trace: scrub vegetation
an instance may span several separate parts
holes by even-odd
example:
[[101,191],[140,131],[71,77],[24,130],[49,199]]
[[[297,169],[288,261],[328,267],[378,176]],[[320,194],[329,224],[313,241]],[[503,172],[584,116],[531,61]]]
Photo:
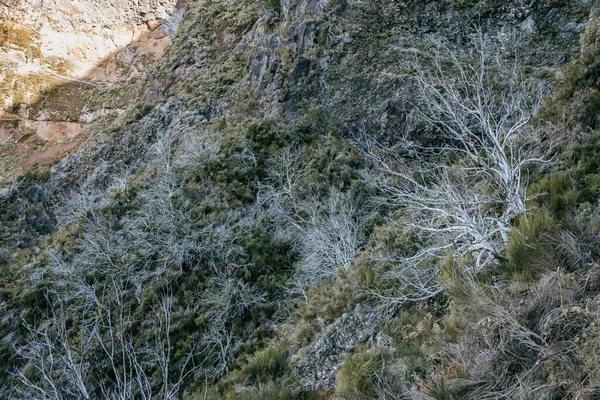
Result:
[[[362,50],[334,27],[312,37],[312,59],[267,63],[275,54],[260,37],[266,30],[300,32],[289,1],[237,2],[193,1],[178,36],[152,74],[135,83],[127,97],[133,104],[104,140],[122,140],[147,129],[153,137],[138,164],[131,160],[111,169],[96,168],[82,179],[65,182],[66,190],[51,192],[50,183],[62,166],[31,171],[0,192],[1,241],[10,251],[0,250],[0,275],[6,283],[0,293],[0,395],[16,399],[541,399],[593,399],[600,396],[600,152],[596,79],[599,56],[593,18],[584,34],[587,39],[583,54],[549,74],[522,50],[478,29],[461,44],[426,35],[402,52],[403,63],[391,68],[385,58],[382,75],[395,81],[394,103],[385,110],[401,109],[402,119],[391,133],[365,123],[346,130],[351,106],[338,99],[310,102],[311,91],[347,84],[335,69],[325,78],[319,75],[326,46],[350,47],[356,63],[394,35],[384,32]],[[331,2],[306,2],[302,16],[326,10]],[[19,228],[25,225],[39,231],[37,241],[20,239]],[[460,1],[455,5],[460,13],[483,5],[477,1]],[[152,121],[176,114],[183,119],[161,125]],[[373,4],[365,6],[365,18],[374,18]],[[111,147],[101,157],[122,155]]]

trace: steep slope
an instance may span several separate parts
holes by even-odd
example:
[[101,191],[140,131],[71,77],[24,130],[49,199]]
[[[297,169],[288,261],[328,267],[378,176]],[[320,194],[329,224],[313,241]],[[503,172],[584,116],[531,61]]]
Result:
[[[157,62],[146,63],[147,42],[164,47],[151,21],[163,18],[173,4],[143,4],[119,14],[119,4],[104,9],[98,2],[69,4],[108,19],[90,33],[73,24],[74,31],[87,32],[74,43],[97,43],[98,52],[80,59],[76,50],[58,54],[42,52],[65,37],[45,34],[48,24],[40,26],[33,45],[22,43],[14,62],[3,69],[6,76],[34,67],[54,75],[57,67],[41,61],[57,56],[77,62],[63,77],[84,82],[86,95],[72,94],[67,84],[52,93],[87,99],[86,107],[64,110],[47,99],[20,102],[16,115],[4,116],[4,123],[19,126],[5,135],[12,141],[33,126],[39,138],[61,144],[64,137],[87,137],[71,154],[52,165],[31,169],[1,193],[0,264],[9,285],[2,295],[3,362],[16,376],[2,375],[6,396],[25,397],[38,389],[53,391],[43,379],[63,383],[66,398],[100,398],[121,390],[133,398],[152,394],[169,398],[310,398],[525,398],[538,392],[541,398],[567,398],[578,384],[593,394],[596,381],[585,358],[582,376],[571,376],[558,369],[560,344],[585,333],[597,338],[594,290],[575,295],[579,287],[587,288],[597,275],[586,267],[597,261],[594,250],[563,272],[549,276],[544,268],[526,278],[518,274],[540,260],[522,260],[517,235],[542,243],[551,224],[567,231],[567,222],[541,220],[542,228],[531,228],[526,217],[515,217],[513,233],[501,258],[475,278],[462,275],[475,262],[468,257],[444,264],[439,278],[445,291],[422,302],[403,304],[397,292],[391,304],[381,304],[396,285],[383,278],[391,262],[376,256],[385,247],[399,255],[421,244],[403,228],[411,223],[400,204],[374,206],[376,192],[368,150],[373,142],[397,150],[406,161],[412,157],[406,140],[437,147],[444,139],[437,128],[415,119],[414,55],[434,53],[443,42],[468,66],[479,38],[494,42],[500,59],[506,50],[526,67],[526,75],[549,82],[574,73],[559,69],[595,48],[596,3],[584,1],[542,2],[499,1],[371,2],[349,1],[247,1],[203,0],[186,2],[186,17]],[[586,138],[556,132],[565,128],[549,102],[533,123],[546,134],[541,147],[557,142],[565,149]],[[529,170],[543,194],[555,187],[552,169],[536,168]],[[36,369],[51,354],[48,342],[64,343],[53,370]],[[557,313],[579,325],[567,334],[548,321]],[[549,309],[538,310],[552,284],[567,288],[567,294],[549,300]],[[502,392],[491,392],[490,377],[504,367]],[[576,95],[570,87],[557,95],[566,111]],[[37,16],[9,5],[4,10],[12,19]],[[532,377],[536,385],[516,390],[513,382]],[[36,123],[87,123],[72,133],[68,127]],[[578,214],[584,201],[571,202],[566,213]],[[69,350],[83,358],[77,367],[69,364]],[[58,8],[64,21],[72,21],[72,9]],[[117,26],[134,39],[134,46],[120,37]],[[109,364],[117,352],[127,360],[120,365]],[[500,345],[500,353],[491,353],[484,344]],[[24,53],[40,48],[32,63]],[[542,197],[534,208],[552,208]],[[568,171],[573,162],[565,155],[562,169]],[[554,367],[538,371],[548,358]],[[567,188],[556,195],[568,202]],[[574,121],[581,131],[594,127]]]
[[0,55],[3,60],[0,64],[2,113],[0,117],[0,155],[3,167],[0,180],[4,183],[33,164],[51,161],[65,152],[76,148],[82,141],[81,133],[85,124],[105,115],[115,116],[123,111],[119,108],[108,108],[91,96],[92,89],[102,87],[118,81],[132,80],[140,75],[163,52],[181,17],[183,10],[175,2],[109,3],[84,1],[66,2],[13,1],[0,7]]

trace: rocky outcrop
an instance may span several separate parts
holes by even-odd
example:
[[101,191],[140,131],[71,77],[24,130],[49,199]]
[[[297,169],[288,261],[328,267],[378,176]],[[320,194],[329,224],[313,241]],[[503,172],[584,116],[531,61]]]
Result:
[[[16,63],[21,70],[52,72],[61,76],[78,77],[87,77],[108,57],[141,39],[145,42],[154,39],[158,43],[143,43],[141,52],[154,52],[161,48],[160,42],[164,37],[173,33],[172,21],[169,20],[175,12],[177,0],[107,1],[79,0],[14,0],[0,5],[0,22],[1,26],[0,41],[4,63]],[[161,21],[169,21],[164,27]]]
[[323,110],[325,119],[333,121],[348,134],[356,135],[358,130],[366,130],[382,139],[403,129],[405,106],[399,94],[403,93],[402,67],[410,57],[406,51],[427,39],[447,41],[452,45],[464,45],[468,39],[480,34],[489,38],[496,37],[516,47],[528,64],[547,69],[567,62],[579,54],[579,37],[587,25],[593,2],[585,0],[559,2],[503,1],[445,1],[400,2],[373,2],[339,1],[332,2],[302,1],[287,2],[291,6],[275,31],[258,27],[248,34],[256,50],[250,59],[250,82],[258,97],[269,102],[275,114],[284,115],[288,119],[297,119],[310,108]]
[[98,87],[130,80],[142,74],[163,53],[182,18],[184,7],[178,0],[105,1],[79,0],[14,0],[0,2],[0,137],[0,184],[11,179],[14,174],[37,162],[52,160],[77,147],[85,124],[89,124],[98,115],[118,115],[121,109],[110,110],[95,102],[93,91]]
[[369,306],[358,304],[352,312],[344,314],[341,318],[327,328],[325,332],[307,349],[303,349],[297,357],[301,359],[296,366],[296,371],[303,391],[312,391],[327,390],[334,387],[336,372],[345,355],[352,349],[370,339],[377,339],[380,326],[390,315],[391,309],[385,312],[373,309]]

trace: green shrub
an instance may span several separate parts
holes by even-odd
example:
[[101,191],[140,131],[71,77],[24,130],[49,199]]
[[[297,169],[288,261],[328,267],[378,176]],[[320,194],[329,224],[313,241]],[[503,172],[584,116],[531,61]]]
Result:
[[599,143],[600,137],[600,132],[596,132],[583,142],[574,147],[573,151],[574,157],[573,161],[576,165],[575,179],[577,183],[578,195],[578,203],[587,202],[594,203],[597,201],[600,190],[600,147]]
[[276,128],[275,124],[273,122],[265,120],[259,120],[257,121],[253,121],[248,124],[245,134],[245,136],[250,142],[252,150],[256,157],[258,167],[261,168],[269,157],[285,145],[285,139]]
[[347,355],[344,359],[336,376],[336,390],[334,398],[339,399],[371,399],[375,397],[377,374],[382,370],[386,356],[382,351],[369,349],[368,347],[361,347],[356,353]]
[[268,347],[255,353],[249,362],[241,369],[240,374],[249,384],[253,384],[264,383],[274,381],[278,378],[282,377],[286,372],[288,368],[288,356],[287,351],[279,347]]
[[534,278],[543,270],[549,268],[545,263],[553,260],[553,246],[551,242],[551,238],[558,230],[558,226],[554,218],[546,210],[539,210],[526,215],[521,215],[515,223],[513,228],[509,234],[509,239],[506,250],[506,260],[504,264],[505,272],[512,274],[514,278],[520,277],[525,279]]
[[575,189],[573,180],[570,171],[549,174],[535,184],[531,185],[529,192],[536,195],[532,203],[539,208],[544,208],[549,210],[551,215],[559,221],[564,221],[567,216],[576,211],[577,197],[577,192]]
[[274,295],[279,294],[281,287],[285,282],[293,269],[293,265],[297,257],[290,244],[276,239],[271,235],[264,232],[258,227],[247,232],[240,242],[249,261],[244,268],[244,279],[250,282],[256,283],[260,289]]
[[407,376],[410,383],[415,383],[415,379],[423,379],[427,376],[432,354],[434,354],[437,343],[443,333],[439,322],[445,310],[439,305],[415,304],[402,309],[398,317],[385,325],[384,332],[391,338],[392,346],[395,350],[394,356],[402,361]]
[[294,398],[293,394],[291,390],[286,383],[272,383],[262,384],[252,390],[248,391],[242,392],[238,398],[242,400],[290,400]]
[[316,318],[321,318],[324,323],[331,323],[345,312],[351,311],[355,306],[364,296],[357,288],[359,285],[355,276],[357,271],[354,269],[347,271],[341,269],[337,271],[335,276],[330,277],[308,291],[308,295],[309,301],[300,308],[299,312],[304,320],[312,320]]
[[582,57],[574,61],[563,69],[563,78],[556,84],[556,95],[546,100],[540,112],[540,116],[544,119],[557,122],[564,117],[568,117],[568,123],[581,125],[585,128],[595,129],[599,126],[600,104],[600,49],[596,46],[591,46]]
[[453,395],[454,391],[450,388],[445,380],[442,378],[438,380],[429,380],[425,386],[426,392],[436,400],[451,400],[456,398]]
[[266,6],[266,7],[274,12],[279,16],[282,10],[281,0],[265,0]]

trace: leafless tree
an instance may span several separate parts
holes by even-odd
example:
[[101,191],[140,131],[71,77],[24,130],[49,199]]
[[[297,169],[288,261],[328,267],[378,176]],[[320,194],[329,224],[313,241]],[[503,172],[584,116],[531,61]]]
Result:
[[[133,334],[135,326],[142,324],[132,316],[144,293],[159,287],[180,274],[183,264],[191,260],[192,255],[235,254],[238,246],[230,246],[232,231],[230,226],[210,224],[202,229],[192,226],[186,204],[179,203],[180,177],[174,167],[174,141],[168,135],[158,141],[155,148],[154,170],[145,187],[137,188],[134,199],[139,205],[122,218],[116,218],[104,209],[114,204],[110,193],[89,190],[85,184],[76,201],[79,206],[67,222],[78,223],[78,235],[66,249],[57,248],[49,251],[46,266],[41,272],[51,283],[49,307],[60,310],[34,328],[25,324],[27,333],[15,350],[23,361],[23,367],[14,372],[20,384],[14,389],[22,398],[61,399],[99,397],[106,400],[159,397],[168,400],[178,398],[184,380],[197,370],[206,366],[203,359],[206,355],[192,345],[188,355],[174,372],[172,352],[174,344],[171,338],[173,308],[175,301],[170,291],[165,292],[155,309],[155,313],[146,321],[155,336],[154,345],[138,343]],[[160,380],[154,380],[149,374],[156,370],[160,371]]]
[[231,262],[211,262],[211,276],[208,287],[200,296],[199,304],[205,308],[205,317],[209,326],[202,339],[202,353],[206,362],[203,370],[206,377],[212,381],[218,377],[227,370],[232,351],[237,341],[233,331],[234,327],[233,319],[242,315],[244,311],[265,301],[265,296],[261,291],[239,278],[237,274],[241,266]]
[[171,290],[167,289],[161,298],[160,304],[156,313],[156,319],[159,325],[155,331],[155,341],[154,358],[156,363],[160,368],[162,381],[161,398],[165,400],[173,400],[177,399],[180,392],[181,386],[186,378],[202,367],[202,364],[196,364],[194,361],[197,355],[193,344],[187,356],[174,377],[171,369],[173,344],[171,338],[171,323],[174,299]]
[[231,318],[239,316],[247,309],[263,301],[264,296],[260,291],[239,279],[236,275],[236,270],[240,270],[240,266],[232,263],[224,265],[212,265],[213,274],[209,281],[211,288],[203,293],[201,297],[201,303],[207,305],[207,318],[218,324],[223,324]]
[[[125,273],[107,268],[99,278],[104,283],[98,287],[83,277],[75,277],[80,271],[73,269],[57,279],[70,280],[69,284],[63,283],[50,302],[59,306],[59,311],[55,312],[36,329],[24,323],[28,333],[24,344],[16,346],[16,352],[24,362],[24,366],[15,372],[15,377],[21,382],[15,389],[21,398],[51,399],[90,398],[97,396],[106,400],[139,398],[149,400],[156,395],[166,400],[177,398],[184,380],[202,365],[193,363],[197,355],[193,346],[175,374],[171,372],[173,360],[172,353],[173,344],[171,339],[173,298],[169,290],[161,298],[154,317],[150,319],[155,337],[155,346],[136,343],[131,328],[140,322],[133,319],[128,301],[132,289]],[[155,369],[159,369],[161,379],[158,383],[152,381],[148,373]],[[69,309],[64,308],[67,303],[72,304]],[[67,330],[67,320],[72,326]],[[63,261],[60,265],[65,267],[67,263]]]
[[303,204],[303,209],[307,211],[308,217],[297,225],[296,247],[302,257],[297,274],[294,278],[292,288],[301,293],[307,288],[332,275],[340,268],[348,270],[353,264],[356,257],[366,243],[366,238],[364,230],[369,215],[348,195],[331,188],[324,207],[314,198]]
[[437,294],[440,289],[433,278],[436,273],[431,258],[443,258],[449,253],[458,258],[473,258],[475,272],[503,257],[504,246],[508,239],[511,221],[517,216],[526,212],[525,177],[529,166],[546,161],[535,154],[538,135],[530,123],[538,111],[544,90],[540,82],[526,75],[518,59],[510,61],[497,45],[482,38],[474,44],[472,54],[461,53],[438,43],[430,43],[431,53],[415,57],[410,78],[415,84],[414,120],[438,133],[439,146],[423,146],[401,137],[399,148],[370,147],[368,154],[379,172],[367,176],[381,194],[380,203],[403,209],[406,217],[401,219],[401,229],[417,234],[413,253],[391,256],[381,254],[377,257],[395,262],[398,267],[390,274],[401,282],[403,297],[419,299]]
[[16,353],[21,359],[26,361],[26,368],[19,369],[14,374],[22,385],[16,388],[14,394],[17,398],[26,399],[52,399],[75,398],[91,399],[91,395],[86,378],[91,366],[86,356],[92,346],[93,339],[91,337],[83,338],[76,344],[68,339],[63,305],[61,304],[57,313],[53,312],[51,317],[35,328],[23,321],[23,325],[29,334],[26,344],[18,345],[14,344]]
[[306,184],[304,180],[310,168],[310,164],[303,164],[301,151],[285,148],[274,157],[268,168],[268,179],[260,184],[254,211],[258,217],[265,218],[271,222],[276,237],[291,242],[302,258],[297,272],[289,282],[291,292],[305,295],[306,289],[335,273],[338,268],[349,269],[353,263],[356,256],[366,243],[364,230],[369,214],[352,199],[350,195],[330,187],[325,195]]

